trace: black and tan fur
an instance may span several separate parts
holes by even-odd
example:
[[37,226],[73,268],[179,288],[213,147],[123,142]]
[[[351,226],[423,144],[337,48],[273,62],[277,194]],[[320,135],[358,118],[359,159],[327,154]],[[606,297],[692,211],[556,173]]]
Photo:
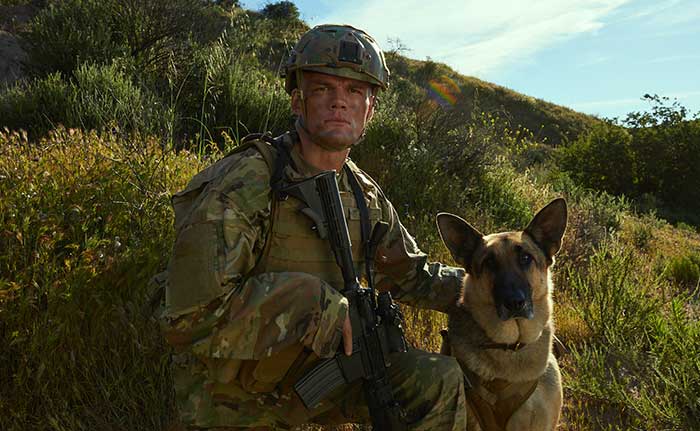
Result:
[[437,223],[443,240],[454,258],[468,273],[458,302],[449,315],[448,331],[444,331],[442,352],[456,357],[463,369],[467,381],[469,429],[488,431],[504,430],[533,431],[555,429],[559,419],[562,402],[561,378],[557,362],[552,352],[554,329],[552,319],[552,285],[550,269],[560,245],[566,227],[567,209],[564,199],[556,199],[540,211],[523,231],[498,233],[485,236],[462,219],[452,214],[442,213],[437,216]]

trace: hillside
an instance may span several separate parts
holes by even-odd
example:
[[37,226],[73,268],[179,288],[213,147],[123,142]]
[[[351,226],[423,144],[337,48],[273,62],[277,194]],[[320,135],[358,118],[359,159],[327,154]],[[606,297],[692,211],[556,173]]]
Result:
[[601,123],[598,118],[527,95],[522,94],[499,85],[459,74],[445,64],[408,58],[396,52],[390,51],[386,56],[394,79],[405,79],[422,88],[429,89],[436,86],[454,97],[454,108],[467,113],[478,111],[494,112],[509,122],[512,128],[522,127],[532,132],[537,139],[553,146],[573,140],[590,129],[595,124]]
[[[528,129],[541,141],[557,147],[561,142],[575,139],[597,122],[597,118],[531,96],[525,95],[495,84],[459,74],[446,65],[427,61],[411,59],[395,51],[388,51],[387,57],[393,81],[404,79],[424,90],[430,89],[431,82],[440,82],[447,77],[460,88],[455,92],[456,101],[455,108],[463,112],[467,118],[476,110],[497,113],[509,122],[513,128],[522,127]],[[0,7],[0,68],[2,79],[0,86],[4,83],[8,85],[28,77],[25,69],[31,65],[22,46],[21,33],[26,30],[31,21],[46,3],[34,1]],[[291,18],[285,25],[287,36],[300,34],[309,27],[298,18],[298,13],[286,7],[274,8],[273,3],[267,12],[247,11],[254,20],[270,16],[275,21]],[[212,6],[204,19],[208,40],[216,39],[226,27],[231,17],[230,11]],[[277,40],[267,46],[267,57],[263,63],[273,74],[286,55],[288,43]]]

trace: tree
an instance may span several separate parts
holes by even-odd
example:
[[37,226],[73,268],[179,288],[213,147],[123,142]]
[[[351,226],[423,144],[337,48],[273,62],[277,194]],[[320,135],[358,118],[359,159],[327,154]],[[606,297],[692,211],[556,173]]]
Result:
[[283,20],[298,21],[300,18],[300,14],[296,5],[290,1],[281,1],[276,3],[268,3],[261,12],[264,17],[273,20]]

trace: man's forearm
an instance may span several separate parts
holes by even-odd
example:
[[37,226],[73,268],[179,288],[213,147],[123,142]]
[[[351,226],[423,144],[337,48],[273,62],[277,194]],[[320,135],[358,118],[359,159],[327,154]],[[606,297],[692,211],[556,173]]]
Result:
[[273,355],[293,343],[301,343],[321,357],[329,357],[335,353],[341,340],[343,324],[347,315],[347,300],[329,285],[318,278],[305,273],[282,272],[278,273],[265,273],[248,279],[225,295],[196,311],[172,320],[166,319],[163,324],[164,334],[171,345],[187,348],[197,355],[214,358],[259,359]]

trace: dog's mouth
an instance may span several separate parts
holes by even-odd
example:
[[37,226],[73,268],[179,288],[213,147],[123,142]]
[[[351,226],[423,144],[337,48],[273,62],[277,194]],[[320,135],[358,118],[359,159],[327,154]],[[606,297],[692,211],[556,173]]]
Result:
[[513,319],[525,319],[529,320],[534,318],[534,309],[531,301],[524,301],[523,303],[515,304],[507,304],[503,303],[497,304],[496,309],[498,317],[503,321],[507,321]]

